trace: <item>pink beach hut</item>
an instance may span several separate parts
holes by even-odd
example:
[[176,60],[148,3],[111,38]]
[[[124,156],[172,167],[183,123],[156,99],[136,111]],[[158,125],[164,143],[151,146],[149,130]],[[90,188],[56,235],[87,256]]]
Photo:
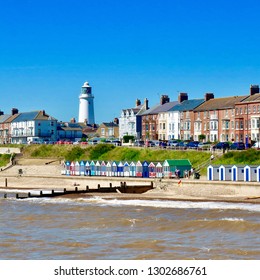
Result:
[[70,175],[74,176],[75,174],[75,163],[72,161],[70,164]]
[[143,175],[143,166],[141,162],[139,160],[136,164],[136,177],[142,177]]
[[148,164],[149,172],[149,177],[151,178],[155,178],[156,176],[156,165],[152,162],[150,162],[149,166]]
[[101,162],[100,171],[100,175],[102,176],[106,176],[106,162],[104,161]]

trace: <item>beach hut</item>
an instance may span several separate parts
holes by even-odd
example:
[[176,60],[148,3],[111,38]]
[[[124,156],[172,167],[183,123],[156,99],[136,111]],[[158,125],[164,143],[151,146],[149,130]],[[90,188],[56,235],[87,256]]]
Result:
[[186,170],[188,171],[191,170],[191,164],[189,160],[187,159],[177,159],[175,160],[165,160],[163,164],[163,172],[165,177],[169,177],[170,178],[175,176],[175,173],[178,169],[179,173],[179,177],[183,177],[185,169]]
[[163,176],[163,167],[161,163],[159,161],[156,165],[156,177],[158,178],[162,178]]
[[131,162],[130,167],[130,175],[129,173],[130,177],[136,177],[136,163],[135,162]]
[[146,161],[145,160],[142,164],[143,167],[142,172],[142,177],[145,178],[149,178],[149,163]]
[[156,176],[156,165],[152,162],[151,161],[148,167],[149,169],[149,177],[151,178],[155,178]]
[[242,165],[235,165],[233,166],[232,167],[232,181],[244,181],[244,167],[246,166]]
[[118,163],[115,161],[112,162],[111,171],[111,176],[118,176]]
[[244,181],[249,181],[256,182],[257,180],[257,170],[258,166],[256,165],[246,165],[244,168]]
[[70,175],[74,176],[75,174],[75,163],[72,161],[70,164]]
[[207,169],[207,176],[208,180],[217,181],[219,180],[219,169],[220,165],[209,165]]
[[75,175],[78,176],[80,175],[80,165],[78,161],[76,161],[75,164]]
[[257,182],[260,182],[260,166],[258,166],[257,169]]
[[89,161],[86,161],[85,166],[85,175],[90,176],[91,176],[90,163]]
[[95,166],[95,174],[96,176],[100,176],[101,174],[101,165],[99,161],[96,161]]
[[143,175],[143,166],[141,162],[139,160],[136,164],[136,177],[142,177]]
[[123,177],[124,175],[124,164],[120,161],[118,164],[118,176]]
[[130,166],[128,162],[125,162],[124,165],[124,172],[123,172],[125,177],[129,177],[130,175]]
[[95,176],[96,175],[95,170],[95,162],[92,160],[90,163],[90,174],[91,176]]
[[82,159],[82,161],[80,161],[79,174],[79,175],[84,176],[85,174],[85,163]]
[[222,181],[231,181],[232,175],[232,165],[221,165],[219,168],[219,180]]
[[107,177],[111,177],[112,175],[112,165],[111,161],[108,161],[106,165],[106,175]]
[[100,175],[102,176],[106,176],[106,162],[104,161],[101,162],[100,171]]
[[71,165],[70,161],[66,161],[65,164],[65,175],[68,175],[69,177],[70,173],[70,165]]

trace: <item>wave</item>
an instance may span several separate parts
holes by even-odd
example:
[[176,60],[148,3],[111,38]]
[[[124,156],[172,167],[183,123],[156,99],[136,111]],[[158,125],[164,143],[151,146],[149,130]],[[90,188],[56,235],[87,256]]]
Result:
[[[190,209],[221,210],[241,210],[255,212],[260,212],[260,204],[240,203],[218,202],[196,202],[190,201],[154,200],[145,200],[133,199],[129,200],[111,199],[106,199],[96,196],[98,197],[86,198],[33,198],[29,198],[21,201],[28,201],[36,203],[52,203],[56,204],[59,203],[63,203],[72,205],[75,204],[80,204],[93,205],[104,207],[120,207],[125,206],[161,208],[186,209]],[[233,219],[231,218],[223,218],[223,220]]]

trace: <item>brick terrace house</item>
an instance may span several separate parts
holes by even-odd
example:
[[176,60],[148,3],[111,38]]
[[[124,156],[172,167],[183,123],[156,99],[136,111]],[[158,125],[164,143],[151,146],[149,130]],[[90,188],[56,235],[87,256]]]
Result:
[[170,102],[170,98],[166,95],[162,95],[160,99],[160,104],[156,105],[153,107],[145,111],[140,114],[142,118],[142,139],[145,140],[147,139],[152,140],[157,140],[158,138],[158,124],[159,122],[158,117],[159,113],[163,112],[167,112],[170,108],[176,105],[177,101],[175,102]]
[[236,96],[220,98],[214,98],[214,94],[210,93],[205,93],[205,103],[195,108],[194,113],[194,139],[197,140],[199,135],[206,135],[206,141],[216,142],[214,141],[232,141],[235,136],[235,104],[245,99],[247,96]]
[[12,143],[11,130],[11,123],[19,114],[18,115],[18,110],[15,108],[13,108],[11,112],[11,114],[4,114],[1,110],[0,115],[0,144],[3,144]]
[[250,95],[236,104],[235,109],[235,124],[234,122],[235,128],[235,141],[240,141],[246,143],[251,143],[251,141],[260,141],[260,100],[259,85],[250,85]]

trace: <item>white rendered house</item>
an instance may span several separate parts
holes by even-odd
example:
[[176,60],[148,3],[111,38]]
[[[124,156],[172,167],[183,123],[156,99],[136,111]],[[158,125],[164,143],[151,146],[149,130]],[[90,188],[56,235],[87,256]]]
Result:
[[15,119],[11,123],[11,139],[12,143],[16,144],[20,143],[27,144],[29,139],[31,142],[33,139],[42,142],[48,140],[55,141],[57,137],[57,120],[54,118],[46,114],[45,111],[32,111],[34,112],[19,113]]

